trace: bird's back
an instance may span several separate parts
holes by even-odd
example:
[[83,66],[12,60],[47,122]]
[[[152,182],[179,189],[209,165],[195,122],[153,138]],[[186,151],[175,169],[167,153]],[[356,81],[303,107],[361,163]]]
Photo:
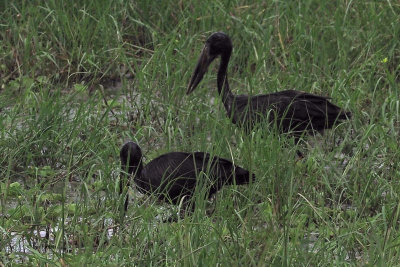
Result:
[[232,122],[242,124],[251,129],[257,123],[263,121],[267,118],[269,122],[277,122],[279,130],[282,132],[296,131],[294,132],[313,131],[320,131],[331,128],[337,122],[351,118],[351,113],[343,110],[329,101],[329,98],[299,91],[293,90],[287,90],[269,94],[249,97],[242,95],[238,96],[234,102],[236,107],[233,112],[232,117]]
[[248,183],[249,177],[249,172],[235,165],[229,161],[218,157],[211,157],[208,153],[202,152],[187,153],[185,152],[171,152],[158,157],[145,166],[140,176],[135,177],[135,182],[142,192],[151,193],[156,193],[161,199],[168,198],[175,203],[181,196],[186,195],[190,196],[194,193],[199,177],[204,177],[202,181],[210,190],[210,195],[218,190],[225,184],[233,184],[233,177],[237,177],[237,184],[244,183]]

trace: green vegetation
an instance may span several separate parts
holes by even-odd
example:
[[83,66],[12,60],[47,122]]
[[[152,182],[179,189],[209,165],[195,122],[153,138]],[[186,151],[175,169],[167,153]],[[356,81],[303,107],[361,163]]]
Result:
[[[319,1],[315,0],[293,1],[104,1],[9,1],[0,3],[0,261],[5,265],[13,263],[71,265],[203,266],[326,265],[397,265],[400,261],[400,150],[399,146],[400,120],[400,5],[398,1]],[[268,93],[292,88],[332,97],[333,102],[353,112],[353,119],[320,137],[310,138],[299,147],[305,154],[305,159],[297,160],[293,140],[274,134],[273,130],[261,127],[248,137],[228,121],[216,88],[215,63],[198,89],[188,97],[185,91],[205,39],[214,31],[224,31],[232,37],[234,48],[229,73],[232,90],[238,94]],[[125,219],[121,213],[124,198],[118,195],[119,148],[127,138],[140,144],[148,161],[167,151],[205,151],[229,159],[257,174],[256,182],[247,186],[225,187],[211,203],[198,196],[194,215],[174,223],[163,223],[161,218],[170,212],[158,204],[153,197],[142,196],[130,189],[131,202]]]

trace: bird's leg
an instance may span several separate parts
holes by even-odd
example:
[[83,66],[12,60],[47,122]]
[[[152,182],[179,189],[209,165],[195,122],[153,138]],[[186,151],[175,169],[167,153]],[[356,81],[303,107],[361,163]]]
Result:
[[[298,149],[296,149],[296,153],[299,158],[298,160],[300,160],[304,158],[304,154]],[[294,141],[296,146],[298,146],[300,139],[300,137],[296,135],[294,138],[296,139]]]
[[128,212],[127,211],[128,206],[129,202],[129,195],[127,191],[124,205],[124,213]]
[[179,215],[182,220],[186,215],[191,215],[193,214],[195,209],[195,205],[194,200],[190,199],[186,200],[185,199],[181,206]]
[[296,153],[299,158],[299,160],[303,159],[304,158],[304,154],[299,150],[296,150]]
[[123,211],[121,211],[121,216],[125,216],[125,214],[126,214],[129,202],[129,198],[128,189],[130,185],[130,181],[129,180],[130,178],[123,170],[120,175],[119,192],[120,196],[124,194],[126,195],[124,203]]

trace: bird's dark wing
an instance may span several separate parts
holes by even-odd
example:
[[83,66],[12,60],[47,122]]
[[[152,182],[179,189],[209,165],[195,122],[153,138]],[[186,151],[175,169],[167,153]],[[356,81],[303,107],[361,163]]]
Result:
[[[234,184],[234,180],[236,184],[245,184],[249,183],[249,171],[246,170],[234,164],[229,160],[222,158],[216,156],[211,158],[210,154],[202,152],[195,152],[196,159],[206,163],[205,167],[208,167],[208,171],[214,176],[219,187],[225,184]],[[219,188],[216,189],[219,190]]]
[[134,179],[140,190],[147,193],[156,193],[161,198],[169,198],[174,204],[183,195],[191,196],[194,192],[199,176],[202,171],[208,179],[202,181],[207,183],[210,188],[209,195],[219,190],[225,184],[233,184],[234,180],[238,184],[244,184],[249,182],[249,171],[235,165],[231,161],[217,157],[211,157],[209,153],[201,152],[188,153],[182,152],[171,152],[163,155],[153,160],[145,166],[140,176]]
[[158,157],[145,166],[140,177],[140,183],[147,192],[153,192],[162,193],[162,196],[170,198],[172,200],[176,200],[178,196],[192,194],[196,184],[196,175],[198,172],[196,167],[195,167],[193,155],[192,153],[178,152],[171,152]]
[[345,112],[340,108],[329,101],[327,97],[301,92],[295,98],[288,97],[277,105],[277,112],[284,121],[283,126],[284,131],[294,130],[295,131],[322,131],[331,128],[338,121],[346,119],[349,114]]
[[258,95],[247,99],[243,96],[238,97],[235,103],[237,107],[234,118],[238,121],[249,123],[250,128],[257,122],[266,118],[270,121],[277,121],[280,131],[285,132],[293,131],[297,132],[313,130],[320,131],[324,129],[331,128],[336,121],[347,119],[351,114],[345,112],[340,108],[329,101],[329,98],[308,93],[292,90],[288,90],[266,95]]

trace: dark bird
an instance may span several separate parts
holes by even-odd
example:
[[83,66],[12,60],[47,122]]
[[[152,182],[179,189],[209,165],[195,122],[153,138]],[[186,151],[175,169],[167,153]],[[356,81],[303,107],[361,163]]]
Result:
[[232,42],[228,35],[222,32],[215,32],[207,40],[201,54],[191,79],[186,93],[189,94],[195,89],[202,79],[207,70],[208,66],[219,56],[221,56],[217,77],[217,88],[228,116],[233,123],[245,128],[249,133],[256,123],[267,119],[268,122],[276,122],[279,132],[284,133],[290,132],[295,138],[296,145],[303,133],[313,133],[318,132],[322,133],[324,129],[330,129],[337,123],[343,120],[347,120],[351,117],[351,113],[343,110],[329,101],[329,98],[295,90],[288,90],[274,93],[251,96],[245,95],[235,95],[230,91],[227,75],[227,70],[232,51]]
[[[213,157],[209,154],[204,152],[195,152],[191,153],[181,152],[172,152],[164,154],[154,159],[145,166],[143,166],[143,157],[140,147],[135,142],[129,141],[123,145],[120,151],[120,156],[122,172],[122,177],[120,186],[121,194],[125,184],[129,186],[129,177],[133,174],[133,180],[140,192],[148,194],[155,194],[159,199],[168,201],[176,205],[182,197],[186,196],[185,202],[191,199],[197,186],[201,183],[209,188],[208,197],[222,188],[223,185],[238,184],[236,185],[248,184],[250,180],[250,176],[249,171],[235,165],[228,160],[217,157]],[[128,202],[126,198],[125,205],[125,211],[127,208]],[[200,181],[198,177],[203,177],[204,181]],[[253,173],[252,180],[254,181],[255,177]]]

